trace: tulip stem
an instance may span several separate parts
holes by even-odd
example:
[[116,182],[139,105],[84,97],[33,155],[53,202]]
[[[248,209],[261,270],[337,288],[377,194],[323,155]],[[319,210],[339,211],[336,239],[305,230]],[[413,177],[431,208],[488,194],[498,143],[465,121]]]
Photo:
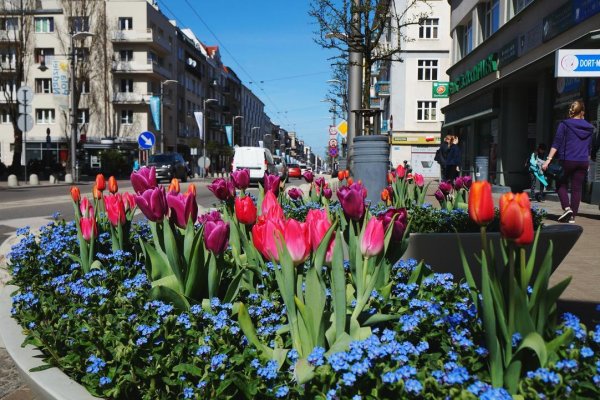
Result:
[[495,265],[491,266],[490,262],[490,258],[488,246],[487,235],[487,229],[485,225],[481,225],[483,226],[480,226],[480,231],[482,246],[484,257],[486,257],[486,261],[489,268],[492,268],[490,272],[494,274],[495,277]]
[[516,277],[515,276],[515,263],[516,261],[514,244],[511,241],[509,244],[509,256],[508,293],[507,301],[509,306],[508,315],[508,330],[511,335],[514,333],[515,307],[515,301],[514,297]]
[[524,293],[526,296],[527,292],[527,289],[530,277],[527,274],[526,265],[527,267],[526,257],[526,253],[525,248],[521,247],[519,250],[520,254],[520,263],[521,271],[520,269],[521,277],[521,289]]

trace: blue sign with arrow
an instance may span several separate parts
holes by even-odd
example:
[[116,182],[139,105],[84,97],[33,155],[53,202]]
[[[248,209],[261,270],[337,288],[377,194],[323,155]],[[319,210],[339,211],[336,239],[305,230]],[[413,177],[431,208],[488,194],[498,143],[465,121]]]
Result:
[[140,148],[146,150],[147,150],[151,149],[154,145],[156,140],[154,135],[152,132],[146,131],[140,134],[138,138],[138,143]]

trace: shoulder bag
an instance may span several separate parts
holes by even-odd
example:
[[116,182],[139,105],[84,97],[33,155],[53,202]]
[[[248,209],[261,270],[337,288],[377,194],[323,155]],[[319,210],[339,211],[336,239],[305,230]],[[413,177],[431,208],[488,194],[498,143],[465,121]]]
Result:
[[[552,177],[556,180],[561,180],[564,175],[564,169],[562,165],[560,160],[549,164],[546,173]],[[563,146],[563,160],[567,152],[566,151],[567,135],[567,131],[565,131]],[[569,127],[565,125],[567,128]]]

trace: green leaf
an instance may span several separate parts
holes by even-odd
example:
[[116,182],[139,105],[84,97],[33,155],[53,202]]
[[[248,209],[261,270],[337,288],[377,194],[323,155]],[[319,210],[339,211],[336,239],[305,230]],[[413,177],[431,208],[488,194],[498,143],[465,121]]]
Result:
[[220,275],[219,270],[217,264],[217,256],[208,250],[208,277],[207,275],[208,283],[208,298],[211,299],[218,296],[219,285],[220,279]]
[[174,367],[173,370],[175,372],[183,372],[197,377],[201,377],[205,374],[204,373],[203,369],[200,368],[195,365],[186,363],[182,363],[184,364],[179,364]]
[[208,297],[208,270],[205,259],[206,253],[203,243],[203,228],[202,228],[196,232],[192,245],[190,261],[187,267],[187,275],[185,281],[185,295],[191,298],[198,300]]
[[29,369],[29,372],[40,372],[54,367],[53,365],[49,364],[44,364],[37,367],[32,367],[34,368]]
[[187,299],[179,292],[173,290],[166,286],[160,285],[159,286],[155,286],[150,289],[150,297],[154,299],[159,299],[167,303],[172,303],[176,308],[180,310],[185,311],[189,310],[190,305]]
[[[468,263],[461,240],[459,235],[457,233],[457,237],[459,252],[460,256],[466,281],[469,287],[471,299],[478,310],[481,308],[479,304],[477,287],[475,281],[471,272],[471,268]],[[481,260],[482,259],[486,256],[482,256]],[[482,252],[483,255],[483,249]]]
[[102,262],[98,260],[94,260],[91,265],[90,268],[91,269],[104,269]]
[[306,358],[301,358],[296,361],[294,368],[294,376],[296,381],[301,385],[311,380],[314,376],[314,367],[308,362]]
[[545,366],[547,362],[548,356],[545,342],[541,335],[536,332],[532,332],[525,336],[517,350],[515,354],[516,354],[525,349],[531,349],[537,356],[541,367]]
[[342,334],[346,332],[346,315],[347,311],[346,298],[346,283],[343,262],[343,239],[340,231],[336,233],[336,244],[334,247],[331,269],[330,273],[331,277],[331,292],[333,309],[335,321],[335,325],[336,337],[339,338]]
[[238,303],[238,321],[239,325],[247,339],[252,344],[261,352],[262,356],[266,359],[273,359],[273,350],[262,343],[258,337],[252,321],[248,313],[247,309],[243,303]]
[[182,278],[180,256],[180,247],[177,242],[171,228],[170,223],[166,222],[163,225],[164,242],[165,248],[165,252],[172,270],[175,275],[177,276],[178,280],[182,282]]
[[494,300],[492,296],[492,292],[490,279],[486,257],[482,256],[482,308],[481,312],[482,316],[485,340],[486,346],[489,352],[489,359],[490,375],[493,386],[498,387],[502,386],[503,380],[503,365],[501,349],[496,332],[496,315],[494,309]]
[[234,277],[228,286],[226,293],[222,301],[224,303],[229,303],[233,301],[236,297],[239,291],[241,284],[241,280],[246,273],[251,271],[244,269],[240,269]]
[[193,248],[195,236],[195,232],[194,223],[190,218],[187,224],[184,236],[183,256],[184,256],[185,263],[188,267],[191,262]]
[[323,319],[328,317],[325,312],[326,297],[325,294],[325,285],[322,279],[319,271],[321,270],[312,265],[306,273],[305,284],[305,299],[306,305],[310,312],[309,316],[312,320],[308,326],[310,327],[314,345],[324,347],[325,343],[325,339],[324,335],[325,331],[325,325]]
[[316,345],[315,337],[314,333],[316,329],[313,325],[313,312],[308,308],[305,305],[296,295],[294,298],[296,306],[301,317],[298,319],[300,331],[300,339],[302,343],[302,352],[298,352],[306,357],[312,350]]
[[374,325],[383,322],[398,320],[400,316],[399,314],[382,314],[379,313],[372,315],[365,321],[364,321],[363,325],[368,326]]
[[350,321],[350,336],[355,340],[363,340],[367,338],[371,335],[371,329],[368,327],[362,327],[359,323],[356,318],[351,318]]

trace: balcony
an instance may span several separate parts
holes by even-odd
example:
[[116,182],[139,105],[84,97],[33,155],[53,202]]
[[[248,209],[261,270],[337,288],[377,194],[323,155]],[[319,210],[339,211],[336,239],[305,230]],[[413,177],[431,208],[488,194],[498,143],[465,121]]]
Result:
[[0,62],[0,73],[15,73],[16,71],[16,60],[7,61],[9,60]]
[[6,30],[0,30],[0,42],[14,42],[18,41],[19,35],[19,31],[15,29],[10,29]]
[[113,94],[113,104],[145,104],[149,103],[149,100],[152,95],[151,93],[141,94],[143,93],[121,92],[117,92]]
[[3,103],[16,102],[17,97],[16,90],[7,93],[7,92],[0,90],[0,103]]
[[165,38],[154,33],[152,29],[148,29],[144,31],[130,30],[116,30],[111,32],[111,41],[114,43],[145,43],[165,52],[171,52],[171,46]]
[[390,96],[390,85],[389,81],[380,81],[376,83],[375,84],[375,90],[376,96],[382,97],[386,97]]
[[113,61],[112,66],[112,71],[115,73],[140,74],[155,74],[167,78],[171,78],[171,74],[169,70],[155,62],[150,60],[145,63],[132,61]]

